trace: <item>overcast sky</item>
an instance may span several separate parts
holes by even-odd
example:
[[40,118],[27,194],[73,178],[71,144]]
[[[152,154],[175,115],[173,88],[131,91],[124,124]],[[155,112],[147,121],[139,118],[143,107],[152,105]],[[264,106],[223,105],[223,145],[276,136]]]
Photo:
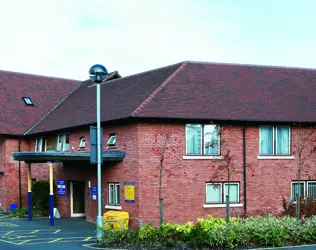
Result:
[[29,0],[0,0],[0,69],[82,80],[87,79],[90,66],[96,63],[104,64],[110,72],[116,70],[124,76],[187,60],[217,62],[257,64],[308,67],[316,68],[316,0],[172,0]]

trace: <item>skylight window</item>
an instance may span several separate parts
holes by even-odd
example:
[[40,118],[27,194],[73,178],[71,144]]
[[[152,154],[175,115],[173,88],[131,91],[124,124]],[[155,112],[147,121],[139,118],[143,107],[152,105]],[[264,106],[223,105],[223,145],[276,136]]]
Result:
[[34,105],[30,97],[22,97],[23,100],[25,104],[26,105],[30,106],[34,106]]

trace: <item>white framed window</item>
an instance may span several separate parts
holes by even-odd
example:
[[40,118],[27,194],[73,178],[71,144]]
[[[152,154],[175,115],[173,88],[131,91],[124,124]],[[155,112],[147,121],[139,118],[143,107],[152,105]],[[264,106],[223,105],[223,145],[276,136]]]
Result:
[[220,125],[213,125],[191,124],[186,124],[186,130],[185,128],[186,138],[186,155],[220,155]]
[[[239,184],[238,182],[234,183],[230,182],[229,185],[229,199],[230,203],[238,203],[240,202],[239,197]],[[228,183],[225,183],[224,186],[224,204],[226,201],[226,195],[228,195]]]
[[110,148],[116,147],[116,134],[112,134],[107,142],[107,147]]
[[24,100],[25,105],[30,106],[34,106],[34,105],[30,97],[22,97],[23,102]]
[[35,152],[45,152],[46,150],[46,137],[37,137],[36,139]]
[[69,151],[69,134],[67,133],[62,133],[64,134],[59,134],[57,140],[57,151]]
[[315,201],[316,199],[316,181],[307,181],[307,195],[308,197],[312,197]]
[[[228,183],[226,182],[224,183],[206,183],[206,203],[225,203],[226,199],[226,195],[228,194]],[[230,203],[239,203],[240,201],[240,192],[239,183],[237,182],[230,182],[230,198],[229,196]]]
[[300,192],[300,196],[303,197],[307,196],[308,197],[312,197],[315,201],[316,199],[316,181],[311,181],[301,180],[300,183],[300,191],[299,189],[298,181],[292,181],[291,184],[291,199],[292,201],[296,201],[296,195]]
[[259,131],[259,138],[260,136],[259,143],[259,154],[262,155],[272,155],[270,156],[279,155],[290,155],[291,135],[291,130],[289,126],[277,126],[263,125],[265,126],[260,126]]
[[108,199],[109,201],[109,205],[116,206],[120,205],[120,184],[118,183],[110,183],[108,184],[109,188],[109,195]]
[[85,137],[80,137],[79,149],[80,148],[85,148],[85,144],[86,140]]

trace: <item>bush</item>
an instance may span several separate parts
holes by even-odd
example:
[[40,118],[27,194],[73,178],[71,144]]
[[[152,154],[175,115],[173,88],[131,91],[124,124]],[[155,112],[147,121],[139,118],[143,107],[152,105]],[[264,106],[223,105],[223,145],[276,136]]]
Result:
[[27,218],[28,216],[28,209],[26,208],[17,208],[15,209],[11,212],[12,217],[13,216],[19,218]]
[[[315,215],[316,215],[316,200],[315,200],[311,197],[307,197],[307,199],[306,200],[301,197],[300,200],[300,216],[303,218],[309,218]],[[284,198],[286,197],[282,197],[282,205],[284,210],[284,214],[292,217],[296,217],[296,203],[294,202],[286,202],[288,201]]]
[[49,213],[49,184],[47,181],[41,180],[42,181],[35,182],[32,186],[32,194],[33,208],[34,206],[36,210],[42,211],[43,215],[48,215]]
[[125,230],[121,231],[117,230],[106,230],[104,236],[104,244],[108,246],[124,246],[128,245],[141,246],[148,248],[153,246],[160,247],[182,246],[188,245],[195,249],[211,248],[224,249],[230,248],[253,247],[270,247],[311,243],[316,241],[316,215],[301,221],[289,216],[277,217],[270,214],[264,216],[250,216],[246,219],[238,218],[231,218],[229,224],[222,218],[216,218],[211,216],[207,219],[198,219],[196,223],[189,222],[183,225],[171,223],[163,224],[159,229],[148,224],[138,231]]

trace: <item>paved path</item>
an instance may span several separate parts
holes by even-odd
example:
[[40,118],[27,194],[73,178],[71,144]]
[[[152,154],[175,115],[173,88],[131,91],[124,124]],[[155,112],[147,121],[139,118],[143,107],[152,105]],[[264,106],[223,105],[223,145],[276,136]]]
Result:
[[66,249],[68,250],[89,249],[82,246],[82,245],[96,242],[95,235],[95,225],[85,222],[87,221],[76,219],[59,219],[55,221],[55,226],[49,226],[49,218],[35,220],[30,222],[25,219],[13,219],[9,217],[1,216],[0,219],[0,250],[12,250],[17,249],[26,250],[41,249],[50,250],[59,249],[57,250]]

